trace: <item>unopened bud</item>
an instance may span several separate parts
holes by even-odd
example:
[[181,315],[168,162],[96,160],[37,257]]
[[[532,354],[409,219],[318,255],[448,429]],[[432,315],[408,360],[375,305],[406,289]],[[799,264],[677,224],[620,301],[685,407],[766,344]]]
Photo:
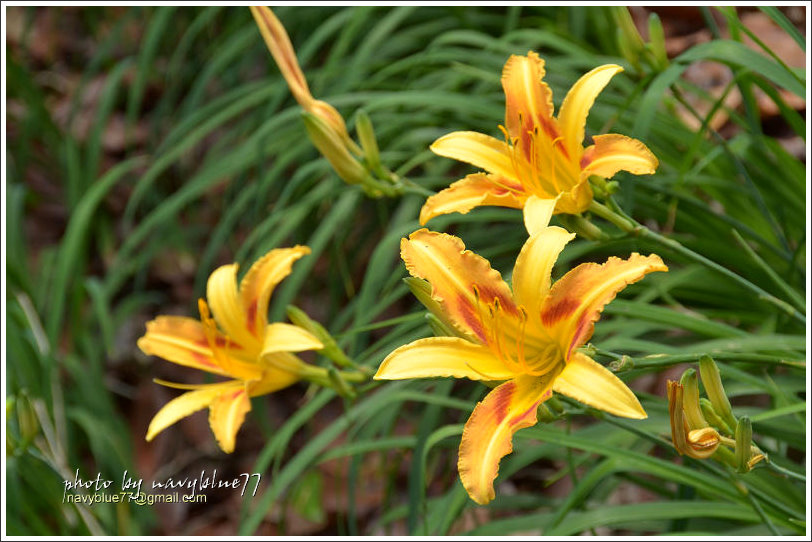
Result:
[[628,8],[624,6],[615,6],[611,8],[616,27],[616,38],[617,44],[622,56],[632,64],[635,68],[639,68],[639,56],[644,47],[644,43],[636,27]]
[[685,418],[689,428],[692,430],[707,428],[708,424],[702,414],[700,406],[698,382],[696,372],[693,368],[685,370],[680,380],[680,383],[683,389],[683,409],[685,413]]
[[700,400],[700,405],[703,415],[710,425],[716,428],[726,435],[734,435],[734,428],[730,428],[715,411],[710,401],[706,398],[702,397]]
[[731,407],[727,396],[723,387],[718,367],[712,358],[706,355],[701,358],[699,362],[700,372],[701,378],[707,395],[714,409],[730,428],[735,428],[737,424],[736,418],[733,416]]
[[308,331],[321,341],[323,348],[318,352],[333,361],[337,365],[341,367],[355,366],[352,361],[343,351],[329,332],[319,323],[311,319],[304,311],[293,305],[289,305],[286,309],[288,318],[296,325]]
[[369,116],[363,111],[359,111],[356,116],[356,129],[368,168],[384,179],[386,176],[382,169],[379,150],[373,127]]
[[736,442],[735,453],[737,468],[737,472],[742,473],[747,473],[750,469],[749,463],[752,455],[752,426],[749,417],[743,415],[738,421],[736,428],[735,438]]
[[665,39],[663,27],[659,17],[656,13],[652,12],[649,16],[648,22],[649,42],[646,46],[654,60],[655,68],[661,71],[667,67],[669,62],[665,46]]
[[13,407],[16,411],[21,440],[20,447],[24,448],[28,446],[40,431],[40,423],[31,400],[26,392],[22,391],[17,397]]
[[606,182],[606,191],[608,195],[612,195],[616,193],[619,189],[620,185],[619,185],[618,181],[612,180]]
[[347,146],[351,152],[358,154],[359,150],[354,142],[350,137],[346,127],[345,121],[338,111],[330,104],[321,100],[313,100],[309,107],[305,107],[307,111],[319,117],[327,123]]
[[340,178],[350,184],[364,184],[369,175],[365,168],[350,153],[345,143],[337,132],[322,117],[304,111],[302,115],[308,135],[321,154],[326,158]]

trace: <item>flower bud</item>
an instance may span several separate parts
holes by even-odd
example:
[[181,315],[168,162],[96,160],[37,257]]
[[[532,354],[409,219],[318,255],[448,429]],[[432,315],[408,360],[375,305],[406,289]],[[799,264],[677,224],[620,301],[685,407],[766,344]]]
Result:
[[698,383],[695,369],[691,368],[685,371],[680,380],[680,384],[683,389],[683,409],[685,413],[685,418],[689,428],[692,430],[702,429],[708,427],[708,424],[703,416],[700,407]]
[[725,393],[722,383],[718,367],[712,358],[706,355],[701,358],[699,362],[700,372],[701,378],[707,395],[714,409],[730,428],[734,428],[738,425],[736,419],[733,415],[728,398]]
[[352,153],[360,154],[360,150],[358,149],[356,144],[349,136],[344,119],[336,109],[328,103],[321,100],[312,100],[310,107],[305,108],[308,112],[321,118],[324,122],[328,124],[345,144]]
[[296,325],[308,331],[321,341],[324,347],[318,352],[330,359],[337,365],[341,367],[345,367],[354,366],[354,363],[346,355],[329,332],[319,323],[311,319],[304,311],[293,305],[289,305],[286,309],[288,318]]
[[308,135],[321,154],[326,158],[340,178],[350,184],[364,184],[369,175],[365,168],[351,155],[346,145],[338,133],[321,117],[305,111],[302,115]]
[[734,435],[734,430],[727,425],[715,411],[710,401],[703,396],[700,400],[700,408],[705,418],[711,426],[716,428],[726,435]]
[[370,118],[364,111],[359,111],[356,116],[356,129],[364,155],[364,157],[370,170],[371,170],[383,178],[386,177],[385,172],[382,171],[379,150]]
[[661,71],[665,69],[669,63],[668,57],[666,52],[665,43],[664,31],[659,17],[656,13],[652,12],[649,16],[648,22],[649,42],[646,46],[654,60],[655,68]]
[[616,27],[616,38],[617,44],[622,56],[631,64],[636,68],[639,68],[639,57],[644,48],[644,43],[636,27],[628,8],[624,6],[615,6],[610,8]]
[[736,428],[735,438],[736,442],[735,453],[737,468],[737,472],[742,473],[747,473],[750,469],[749,463],[752,453],[751,449],[752,445],[752,426],[748,416],[742,416],[738,421]]
[[29,445],[40,431],[40,425],[33,402],[29,397],[27,393],[23,390],[17,397],[12,407],[16,410],[17,418],[21,439],[20,445],[23,449]]

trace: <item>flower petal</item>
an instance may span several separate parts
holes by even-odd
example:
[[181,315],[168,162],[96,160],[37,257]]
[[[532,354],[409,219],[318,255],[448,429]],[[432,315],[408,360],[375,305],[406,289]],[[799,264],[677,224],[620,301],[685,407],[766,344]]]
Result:
[[281,352],[298,352],[308,350],[319,350],[325,347],[323,343],[308,331],[295,325],[284,323],[272,323],[266,327],[263,349],[261,354],[264,356],[270,353]]
[[627,385],[623,382],[609,370],[586,355],[576,351],[554,383],[553,390],[594,408],[602,410],[617,416],[636,419],[645,419],[647,415],[634,394]]
[[554,265],[560,253],[569,241],[576,236],[559,227],[551,226],[543,229],[538,233],[530,237],[523,246],[515,264],[512,277],[512,285],[515,302],[526,309],[531,321],[540,325],[539,315],[543,299],[548,295],[551,284],[551,273]]
[[583,174],[590,175],[597,175],[608,178],[622,170],[638,175],[643,174],[654,174],[658,165],[658,160],[648,148],[640,141],[629,137],[617,134],[593,135],[594,145],[586,149],[581,160],[581,165],[583,169]]
[[464,339],[453,337],[432,337],[418,340],[400,347],[387,356],[381,364],[374,378],[378,380],[395,380],[411,378],[445,377],[466,378],[474,380],[507,380],[515,375],[485,346],[472,343]]
[[190,415],[208,406],[216,397],[225,392],[241,389],[242,385],[239,381],[230,381],[185,393],[167,403],[153,418],[147,431],[146,440],[150,441],[163,430],[181,419]]
[[212,402],[210,406],[209,422],[213,433],[221,449],[226,453],[233,453],[237,433],[244,422],[246,414],[251,410],[251,403],[245,388],[241,388],[218,395]]
[[232,340],[230,336],[222,336],[217,329],[217,325],[211,316],[205,300],[199,298],[198,305],[201,317],[201,322],[214,358],[219,367],[230,376],[245,381],[258,380],[262,375],[262,368],[257,364],[258,346],[252,343],[245,352],[246,356],[239,358],[229,354],[234,350],[231,348]]
[[254,336],[261,339],[267,324],[267,315],[269,299],[276,285],[290,274],[293,262],[310,253],[309,247],[298,245],[291,248],[273,249],[253,264],[241,281],[239,292],[245,313],[246,325]]
[[590,185],[588,181],[588,173],[584,174],[582,172],[580,181],[567,191],[560,194],[555,211],[556,214],[562,213],[569,214],[579,214],[587,210],[593,199],[593,193]]
[[582,150],[586,120],[589,112],[596,98],[615,74],[624,69],[617,65],[609,64],[595,68],[580,78],[570,89],[561,106],[558,116],[558,124],[561,131],[566,149],[576,161],[581,154]]
[[463,333],[469,333],[487,343],[488,332],[480,317],[496,299],[507,320],[518,320],[520,314],[513,301],[510,290],[498,271],[492,269],[488,261],[474,253],[466,250],[462,241],[454,236],[421,229],[411,234],[409,238],[401,240],[401,255],[411,276],[427,280],[432,285],[432,297],[438,301],[451,322]]
[[207,300],[215,320],[220,327],[230,338],[251,349],[258,343],[258,339],[252,334],[247,326],[246,312],[237,290],[237,276],[238,264],[230,264],[219,267],[210,275],[207,285]]
[[475,207],[485,205],[521,208],[524,197],[524,190],[522,186],[514,181],[494,175],[488,175],[481,173],[475,173],[453,183],[447,188],[428,198],[420,211],[420,224],[423,225],[433,217],[454,212],[465,214]]
[[525,203],[523,211],[523,217],[526,229],[531,236],[539,232],[543,229],[547,227],[555,209],[558,198],[541,198],[535,195],[530,195]]
[[227,374],[217,363],[210,348],[203,325],[198,321],[192,318],[176,316],[160,316],[146,324],[146,334],[138,339],[137,345],[145,354],[157,356],[174,363],[206,371],[211,373],[223,375]]
[[504,65],[501,80],[506,99],[505,123],[510,136],[519,139],[518,145],[528,153],[532,151],[530,140],[535,127],[540,127],[543,133],[552,141],[559,135],[553,116],[554,109],[552,93],[547,84],[542,81],[545,74],[544,60],[531,50],[526,56],[512,55]]
[[642,256],[634,252],[627,261],[613,256],[604,264],[589,263],[581,264],[566,274],[553,285],[547,298],[543,301],[541,313],[542,324],[548,329],[552,337],[557,340],[566,360],[570,359],[575,348],[585,343],[593,333],[594,322],[598,320],[603,307],[613,299],[625,286],[638,280],[648,273],[656,271],[668,271],[658,255]]
[[537,407],[552,395],[552,382],[557,372],[553,371],[542,377],[521,376],[502,384],[491,391],[484,400],[478,403],[464,428],[459,451],[458,468],[461,480],[470,497],[479,504],[484,505],[491,501],[495,495],[493,480],[497,477],[501,458],[512,451],[512,437],[517,430],[534,425],[537,420]]
[[290,386],[301,379],[301,373],[306,371],[306,365],[303,361],[293,354],[286,352],[274,353],[262,357],[261,362],[263,366],[263,371],[262,378],[248,383],[249,395],[252,397],[268,394]]
[[512,159],[512,151],[506,143],[490,136],[472,131],[460,131],[448,134],[437,139],[430,147],[433,152],[441,156],[458,160],[474,165],[498,176],[515,181],[517,177]]

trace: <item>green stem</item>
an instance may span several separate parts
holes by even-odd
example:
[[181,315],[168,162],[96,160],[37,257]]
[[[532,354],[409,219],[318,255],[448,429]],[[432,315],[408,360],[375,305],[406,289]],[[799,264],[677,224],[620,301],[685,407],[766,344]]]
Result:
[[778,465],[772,461],[766,461],[765,464],[769,467],[776,471],[789,477],[800,481],[804,483],[807,481],[805,475],[794,472],[784,468]]
[[421,195],[429,197],[437,193],[424,187],[408,179],[401,177],[398,181],[403,193],[408,193]]
[[[706,353],[690,353],[688,354],[676,354],[672,355],[660,354],[648,355],[640,357],[631,358],[629,363],[623,364],[624,370],[653,368],[662,368],[686,363],[699,361]],[[806,368],[805,360],[787,360],[775,356],[745,352],[728,351],[713,352],[713,359],[761,365],[787,366],[802,369]],[[620,354],[607,350],[595,348],[594,353],[609,357],[618,362],[624,362],[624,356]]]
[[[725,276],[746,289],[756,294],[758,298],[774,305],[803,324],[807,323],[805,317],[787,302],[777,298],[751,282],[726,268],[691,250],[674,240],[663,236],[647,228],[624,214],[615,205],[615,211],[593,200],[589,207],[590,211],[613,224],[626,233],[645,239],[666,247],[690,260],[700,264]],[[610,198],[608,202],[613,203]]]
[[581,237],[588,240],[594,240],[598,241],[607,240],[610,238],[607,234],[591,222],[579,215],[571,215],[561,214],[559,219],[566,228]]

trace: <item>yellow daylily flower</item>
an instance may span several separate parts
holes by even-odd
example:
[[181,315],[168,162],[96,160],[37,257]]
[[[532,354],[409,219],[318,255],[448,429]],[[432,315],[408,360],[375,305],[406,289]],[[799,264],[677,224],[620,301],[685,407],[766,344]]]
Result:
[[431,145],[431,150],[439,155],[469,163],[488,171],[469,175],[427,199],[420,213],[421,226],[435,216],[452,212],[466,213],[476,206],[493,205],[524,209],[525,223],[531,235],[547,225],[543,218],[548,212],[576,214],[585,211],[592,200],[592,191],[587,180],[591,174],[609,178],[622,169],[637,174],[653,174],[658,164],[657,159],[644,144],[635,139],[617,134],[593,135],[594,144],[583,148],[586,119],[594,100],[621,67],[616,65],[599,66],[581,77],[569,91],[555,117],[551,90],[543,80],[545,74],[544,61],[532,50],[526,56],[512,55],[504,66],[501,79],[506,98],[505,127],[500,126],[507,141],[471,131],[453,132],[440,138]]
[[530,237],[521,250],[514,267],[511,289],[485,259],[467,250],[460,238],[423,229],[401,241],[401,255],[410,274],[431,284],[430,310],[440,313],[440,319],[452,326],[457,336],[424,338],[394,350],[381,364],[374,379],[399,379],[433,377],[452,377],[486,381],[504,381],[477,404],[464,429],[459,450],[458,468],[463,485],[474,502],[484,505],[495,497],[493,485],[501,458],[512,451],[512,436],[518,429],[536,424],[538,407],[556,391],[600,410],[633,419],[647,416],[632,391],[611,372],[578,350],[592,335],[594,324],[603,308],[625,286],[654,271],[668,271],[658,255],[643,256],[633,253],[629,259],[611,258],[604,264],[587,263],[578,266],[551,285],[551,270],[562,249],[575,236],[561,228],[546,226]]
[[249,398],[273,392],[288,386],[303,378],[326,376],[325,370],[305,363],[292,352],[321,349],[323,343],[307,331],[292,324],[267,322],[268,303],[274,287],[291,272],[292,263],[311,251],[306,245],[272,250],[253,264],[237,287],[238,264],[222,265],[210,276],[207,285],[207,301],[199,299],[200,321],[182,316],[160,316],[147,323],[145,335],[138,340],[138,346],[144,353],[161,357],[174,363],[202,370],[230,380],[214,384],[186,385],[157,381],[171,387],[192,390],[168,402],[152,419],[146,437],[149,442],[161,431],[183,418],[206,407],[210,408],[209,423],[219,445],[225,453],[234,451],[236,435],[251,407]]

